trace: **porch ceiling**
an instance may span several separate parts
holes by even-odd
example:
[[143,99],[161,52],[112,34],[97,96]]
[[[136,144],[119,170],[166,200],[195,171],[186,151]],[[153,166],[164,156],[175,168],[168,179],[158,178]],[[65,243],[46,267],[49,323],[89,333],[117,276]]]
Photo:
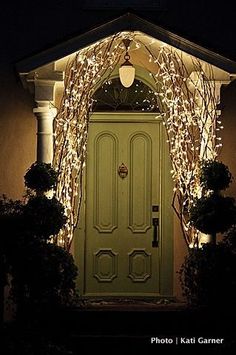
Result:
[[153,46],[157,46],[164,42],[186,53],[196,57],[228,73],[232,74],[236,74],[236,62],[193,43],[152,23],[132,14],[128,13],[120,17],[93,29],[85,33],[73,38],[47,50],[21,61],[16,64],[17,71],[21,74],[26,74],[38,68],[61,59],[106,37],[108,37],[118,32],[127,31],[136,31],[140,33],[140,36],[143,36],[142,42],[149,41],[150,46],[150,36],[158,41],[152,44]]

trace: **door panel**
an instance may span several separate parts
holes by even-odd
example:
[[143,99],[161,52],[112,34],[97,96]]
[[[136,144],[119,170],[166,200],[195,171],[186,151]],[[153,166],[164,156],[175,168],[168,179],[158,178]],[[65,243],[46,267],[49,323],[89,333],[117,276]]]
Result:
[[141,133],[134,133],[128,141],[130,174],[129,185],[129,224],[128,228],[134,233],[145,233],[151,228],[150,221],[150,208],[152,201],[151,197],[152,175],[152,143],[150,138],[148,135]]
[[[117,137],[110,132],[103,132],[97,136],[94,145],[94,170],[91,172],[94,176],[94,202],[93,207],[94,227],[101,233],[112,233],[113,230],[117,228],[118,223],[117,218],[117,177],[116,170],[117,164],[118,142]],[[93,187],[90,185],[89,189]]]
[[[157,295],[160,291],[160,248],[152,248],[153,231],[152,222],[152,205],[160,205],[160,178],[161,174],[160,159],[160,122],[150,123],[141,123],[91,122],[89,128],[87,161],[85,227],[85,295]],[[118,168],[123,163],[128,169],[128,175],[123,178],[118,175]]]

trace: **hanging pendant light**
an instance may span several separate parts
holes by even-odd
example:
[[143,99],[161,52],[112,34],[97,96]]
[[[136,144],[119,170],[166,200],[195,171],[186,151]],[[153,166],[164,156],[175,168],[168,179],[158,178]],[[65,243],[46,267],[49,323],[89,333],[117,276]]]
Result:
[[123,86],[127,88],[131,86],[133,84],[135,76],[135,69],[129,60],[130,60],[130,56],[128,53],[128,48],[130,44],[131,40],[129,39],[124,39],[123,42],[125,46],[126,50],[126,53],[124,57],[125,61],[120,67],[119,70],[119,74],[120,80]]

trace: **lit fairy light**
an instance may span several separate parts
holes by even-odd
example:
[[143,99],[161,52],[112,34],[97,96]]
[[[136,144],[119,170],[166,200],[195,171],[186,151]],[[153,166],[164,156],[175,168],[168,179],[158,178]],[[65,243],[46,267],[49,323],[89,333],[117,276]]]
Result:
[[201,195],[201,191],[198,179],[199,165],[202,160],[217,157],[219,148],[222,146],[221,139],[217,134],[223,127],[220,120],[217,120],[216,99],[214,93],[213,80],[208,80],[202,68],[201,62],[196,59],[192,59],[195,76],[194,80],[176,51],[168,47],[163,47],[155,59],[159,64],[159,70],[158,75],[153,76],[159,86],[161,92],[159,96],[162,107],[164,121],[172,164],[171,174],[175,183],[173,205],[178,205],[177,214],[180,219],[185,239],[188,245],[192,245],[198,235],[198,231],[194,230],[188,223],[188,210],[194,199]]
[[[74,229],[77,225],[82,196],[82,182],[83,170],[85,166],[89,116],[94,101],[92,97],[97,88],[109,81],[110,74],[114,71],[124,50],[121,39],[130,38],[134,44],[132,50],[142,50],[146,57],[147,69],[156,86],[155,91],[156,100],[151,103],[160,109],[167,135],[167,140],[172,166],[171,174],[174,181],[174,187],[173,206],[180,220],[184,236],[188,245],[193,245],[198,234],[188,223],[188,210],[195,197],[202,195],[198,179],[199,165],[202,160],[217,157],[219,149],[223,146],[219,134],[223,127],[217,109],[213,76],[210,69],[211,77],[207,78],[200,61],[193,57],[192,62],[193,71],[189,72],[177,50],[170,46],[164,44],[157,50],[153,44],[156,40],[150,39],[148,44],[141,41],[137,32],[123,32],[95,43],[91,46],[80,51],[76,54],[65,74],[65,87],[61,107],[55,120],[54,166],[58,172],[59,178],[56,193],[57,198],[64,204],[67,221],[65,227],[59,234],[57,238],[58,244],[69,249],[73,238]],[[154,66],[151,71],[148,65]]]
[[82,50],[76,54],[65,74],[65,87],[60,109],[54,123],[55,138],[54,143],[54,166],[58,172],[58,181],[56,193],[57,197],[64,206],[67,219],[66,224],[57,237],[57,243],[67,249],[71,246],[74,230],[78,222],[78,218],[82,196],[82,176],[85,165],[89,115],[91,111],[93,102],[92,97],[96,86],[103,83],[102,77],[107,79],[116,66],[123,51],[123,48],[117,45],[117,41],[122,42],[122,39],[127,36],[127,33],[122,33],[96,43],[89,47]]

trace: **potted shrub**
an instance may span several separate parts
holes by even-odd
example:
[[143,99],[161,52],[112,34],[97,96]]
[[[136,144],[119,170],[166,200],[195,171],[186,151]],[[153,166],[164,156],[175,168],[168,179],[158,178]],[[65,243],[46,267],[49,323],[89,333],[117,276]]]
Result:
[[236,223],[236,211],[235,200],[230,197],[226,197],[221,194],[221,190],[225,190],[229,185],[232,180],[232,176],[227,166],[220,162],[208,160],[201,163],[200,175],[199,179],[203,190],[203,194],[201,198],[195,200],[193,204],[190,208],[189,215],[190,224],[203,233],[211,235],[213,244],[216,244],[216,234],[225,232],[230,228],[232,224]]
[[[227,234],[225,240],[217,244],[209,243],[204,244],[201,248],[196,248],[190,249],[180,270],[180,280],[184,296],[185,296],[188,303],[192,306],[218,306],[223,305],[223,307],[235,305],[236,299],[236,258],[235,249],[233,251],[231,242],[227,241]],[[236,237],[236,232],[233,236]]]
[[[226,189],[232,180],[232,176],[227,166],[220,162],[214,161],[204,161],[201,166],[199,180],[201,184],[203,193],[201,198],[195,200],[190,209],[190,223],[201,232],[212,235],[211,243],[204,244],[200,247],[191,248],[180,269],[180,280],[184,296],[190,305],[203,305],[208,306],[224,304],[235,305],[236,295],[236,228],[230,229],[236,222],[236,212],[235,199],[223,196],[221,191]],[[216,243],[216,234],[228,232],[224,237],[223,241]]]
[[[11,294],[17,306],[18,316],[25,319],[27,314],[32,319],[35,313],[39,314],[40,310],[67,305],[76,299],[76,290],[75,279],[77,275],[77,268],[74,263],[72,255],[61,247],[52,243],[53,237],[59,232],[66,222],[66,218],[63,205],[54,197],[48,198],[44,193],[55,187],[57,174],[50,164],[38,163],[34,163],[25,175],[25,185],[35,193],[29,195],[25,202],[14,201],[3,199],[0,202],[0,216],[3,232],[4,258],[0,258],[4,263],[5,273],[10,274],[11,280]],[[8,238],[4,238],[5,234],[5,230]]]

